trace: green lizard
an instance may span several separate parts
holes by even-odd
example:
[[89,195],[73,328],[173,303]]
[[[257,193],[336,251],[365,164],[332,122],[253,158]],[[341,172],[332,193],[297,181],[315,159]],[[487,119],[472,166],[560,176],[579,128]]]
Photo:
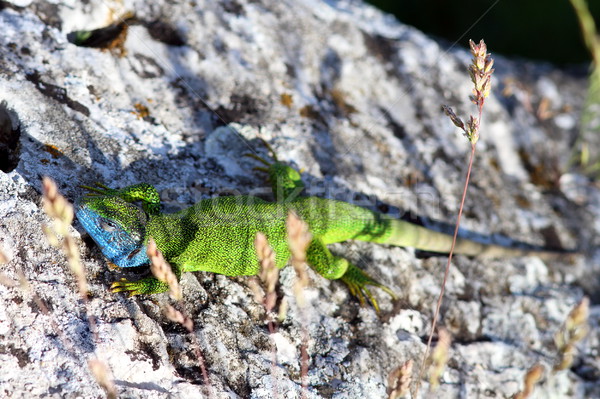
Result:
[[[98,187],[83,187],[90,192],[78,201],[76,214],[79,221],[111,262],[123,268],[147,265],[149,261],[146,251],[147,240],[152,237],[178,277],[184,272],[201,271],[212,272],[231,276],[256,275],[259,270],[257,257],[253,243],[257,232],[265,233],[276,254],[276,265],[280,268],[285,266],[290,256],[285,227],[287,214],[293,210],[308,226],[313,238],[307,250],[307,263],[319,274],[328,279],[341,279],[364,305],[366,296],[377,310],[378,306],[368,287],[377,287],[395,297],[392,291],[342,257],[334,256],[327,248],[328,244],[352,240],[359,240],[436,252],[449,252],[452,240],[451,236],[344,202],[322,198],[299,196],[304,186],[298,171],[276,160],[271,164],[257,157],[265,164],[274,195],[279,201],[270,203],[253,196],[219,197],[203,200],[187,209],[171,214],[160,213],[160,196],[153,186],[143,183],[116,190],[99,184]],[[556,256],[557,252],[541,250],[529,250],[490,245],[459,238],[454,253],[472,256],[500,257],[532,255],[545,257]],[[111,287],[113,292],[128,292],[132,295],[160,293],[168,289],[166,284],[151,276],[137,281],[118,280]]]

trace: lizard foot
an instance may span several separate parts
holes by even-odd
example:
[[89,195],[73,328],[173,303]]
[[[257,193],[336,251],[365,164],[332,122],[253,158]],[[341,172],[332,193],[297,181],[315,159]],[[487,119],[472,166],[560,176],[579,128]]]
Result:
[[256,166],[252,169],[267,173],[272,190],[277,202],[285,202],[290,201],[297,197],[304,190],[304,184],[301,179],[301,173],[295,169],[279,161],[272,147],[265,140],[261,139],[272,157],[273,161],[269,161],[254,153],[247,153],[242,155],[255,159],[265,166]]
[[277,156],[274,150],[268,142],[262,138],[259,138],[263,144],[266,148],[273,160],[274,161],[270,161],[262,157],[255,153],[244,153],[242,156],[253,158],[263,164],[265,166],[257,166],[252,169],[263,172],[269,174],[271,168],[274,163],[279,163]]
[[349,265],[348,271],[340,278],[348,287],[351,294],[359,299],[360,303],[364,306],[366,303],[365,296],[370,302],[378,314],[380,310],[378,303],[367,286],[373,286],[381,289],[391,296],[394,299],[398,299],[391,289],[380,283],[375,280],[366,273],[353,265]]
[[111,292],[115,293],[122,292],[128,293],[131,296],[143,294],[153,294],[167,291],[169,286],[153,277],[147,277],[136,281],[130,281],[126,279],[122,279],[113,283],[111,286]]

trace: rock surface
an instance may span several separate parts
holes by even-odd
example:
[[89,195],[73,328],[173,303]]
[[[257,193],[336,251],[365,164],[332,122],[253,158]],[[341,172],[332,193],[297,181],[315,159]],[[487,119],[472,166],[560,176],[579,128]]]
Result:
[[[230,192],[268,196],[268,188],[252,160],[240,155],[251,152],[267,155],[259,137],[271,143],[280,158],[301,168],[311,194],[344,200],[404,217],[418,217],[425,224],[442,230],[455,220],[468,158],[468,144],[439,108],[448,103],[461,115],[474,112],[467,98],[472,87],[465,69],[471,56],[462,49],[446,47],[360,2],[304,0],[154,1],[0,1],[0,170],[0,247],[10,261],[0,268],[0,396],[7,397],[101,398],[105,393],[91,374],[87,361],[98,358],[108,366],[120,397],[293,398],[302,396],[299,348],[304,327],[309,335],[308,398],[385,398],[389,371],[411,358],[419,365],[446,261],[443,257],[418,257],[414,250],[361,243],[336,244],[335,249],[399,293],[397,302],[376,291],[382,310],[380,317],[370,308],[361,308],[342,285],[314,276],[306,295],[309,305],[304,316],[292,296],[293,270],[282,271],[280,292],[291,304],[275,336],[269,336],[262,307],[255,303],[246,279],[198,273],[183,276],[184,308],[194,321],[194,338],[161,314],[168,296],[126,298],[109,292],[110,283],[118,277],[77,224],[73,228],[91,287],[87,312],[62,252],[48,243],[40,227],[49,221],[41,209],[41,176],[51,176],[71,201],[83,193],[78,185],[102,181],[116,188],[143,181],[157,186],[168,211],[181,209],[204,197]],[[481,261],[456,256],[443,304],[441,322],[453,335],[450,358],[436,397],[509,397],[523,388],[524,372],[538,362],[546,371],[532,398],[600,398],[599,271],[600,195],[597,184],[567,170],[586,81],[548,66],[496,58],[493,93],[486,103],[483,126],[462,225],[466,235],[491,237],[497,242],[511,244],[507,237],[534,244],[581,248],[584,254],[572,262],[543,262],[535,257]],[[591,297],[590,335],[579,345],[573,368],[551,374],[557,354],[553,338],[571,309],[585,294]],[[111,26],[120,32],[107,49],[74,45],[74,32]],[[206,389],[194,347],[200,347],[211,383]],[[21,270],[31,289],[13,286]],[[37,295],[49,308],[49,314],[43,314],[34,299]],[[91,333],[88,314],[97,321],[97,338]],[[118,23],[129,13],[126,30]],[[425,397],[428,385],[425,380],[419,396]]]

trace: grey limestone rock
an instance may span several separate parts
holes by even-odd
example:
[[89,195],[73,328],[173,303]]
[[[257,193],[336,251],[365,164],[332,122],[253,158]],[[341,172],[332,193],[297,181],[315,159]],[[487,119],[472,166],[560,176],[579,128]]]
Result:
[[[130,298],[109,292],[110,283],[123,274],[107,268],[107,263],[77,223],[72,227],[90,284],[89,304],[86,311],[62,251],[48,244],[41,226],[49,221],[41,209],[41,176],[50,176],[70,201],[83,193],[79,185],[100,181],[116,188],[143,181],[158,187],[168,212],[225,192],[267,195],[268,187],[245,152],[267,155],[259,137],[269,141],[280,158],[302,169],[309,193],[353,202],[399,216],[416,217],[434,229],[447,229],[456,219],[470,146],[439,108],[448,103],[462,116],[474,111],[467,97],[472,88],[466,70],[470,56],[466,50],[446,46],[360,2],[309,0],[84,1],[0,1],[0,248],[10,261],[0,266],[0,397],[91,398],[104,396],[87,363],[96,357],[108,366],[120,398],[190,397],[239,398],[301,398],[300,347],[304,327],[309,337],[308,398],[385,398],[389,371],[411,358],[419,365],[445,265],[444,257],[418,257],[414,250],[363,243],[339,244],[333,248],[389,285],[399,295],[397,302],[376,291],[383,312],[360,307],[341,284],[311,275],[306,312],[299,311],[292,293],[293,270],[282,271],[280,292],[291,305],[275,336],[269,336],[263,308],[254,301],[247,279],[197,273],[183,276],[184,308],[194,322],[194,338],[161,314],[168,295]],[[521,389],[525,372],[537,362],[545,367],[544,377],[532,398],[600,398],[599,322],[600,196],[598,185],[569,169],[568,161],[585,90],[585,80],[547,65],[496,57],[492,96],[486,101],[482,130],[462,225],[463,233],[510,245],[512,240],[582,249],[583,254],[571,263],[530,258],[479,260],[456,257],[447,287],[440,322],[453,335],[450,358],[436,397],[459,398],[509,397]],[[553,338],[573,306],[585,295],[591,296],[590,334],[579,346],[572,369],[550,373],[557,354]],[[113,25],[104,43],[72,43],[82,38],[75,33]],[[206,387],[194,348],[201,349],[211,383]],[[15,285],[20,270],[29,282],[30,290]],[[49,307],[49,314],[42,313],[34,300],[34,293]],[[87,314],[96,319],[97,337],[91,334]],[[424,380],[419,397],[426,397],[428,385]]]

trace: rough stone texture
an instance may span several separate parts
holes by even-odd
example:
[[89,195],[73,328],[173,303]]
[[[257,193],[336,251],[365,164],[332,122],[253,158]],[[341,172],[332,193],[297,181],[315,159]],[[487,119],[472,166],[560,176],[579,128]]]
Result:
[[[41,209],[40,176],[51,176],[71,201],[82,193],[78,185],[102,181],[116,188],[142,181],[157,185],[168,212],[221,192],[269,195],[262,174],[251,170],[255,163],[241,155],[253,151],[266,156],[258,136],[270,142],[280,158],[301,167],[311,194],[346,200],[405,217],[419,216],[424,224],[444,230],[456,217],[467,161],[468,145],[440,110],[441,103],[451,104],[461,115],[473,111],[467,99],[471,86],[466,71],[469,54],[456,48],[449,50],[417,31],[357,1],[154,1],[24,1],[0,1],[0,110],[0,247],[11,261],[1,266],[0,305],[0,397],[92,398],[104,396],[86,362],[96,357],[108,365],[121,398],[197,397],[207,394],[192,340],[183,328],[161,316],[168,296],[130,298],[109,293],[109,284],[121,274],[110,270],[98,250],[77,225],[73,227],[91,286],[89,312],[98,322],[98,339],[91,334],[85,309],[62,252],[47,243],[40,226],[49,221]],[[463,223],[464,233],[510,244],[508,237],[536,244],[581,248],[584,254],[573,262],[543,262],[536,258],[475,260],[457,256],[446,291],[441,322],[454,336],[449,360],[437,397],[508,397],[521,389],[525,370],[539,362],[547,371],[533,398],[600,397],[598,277],[600,270],[600,197],[598,187],[581,175],[566,172],[586,81],[546,65],[497,59],[493,96],[488,100]],[[381,279],[399,294],[397,302],[376,291],[383,310],[379,318],[371,308],[361,308],[342,285],[313,276],[304,316],[292,297],[293,271],[283,270],[281,295],[289,298],[290,310],[275,336],[269,338],[262,307],[255,303],[246,279],[198,273],[183,276],[185,309],[195,322],[194,334],[207,365],[213,398],[301,398],[299,351],[303,325],[310,337],[309,398],[385,398],[388,372],[410,358],[419,363],[446,259],[419,257],[413,250],[360,243],[336,244],[334,249]],[[552,338],[572,307],[585,295],[592,297],[591,332],[581,344],[572,369],[550,374],[556,354]],[[106,27],[128,12],[134,13],[121,51],[76,46],[66,39],[69,32]],[[21,270],[32,289],[6,286]],[[33,291],[49,306],[50,314],[43,314],[34,302]],[[279,363],[270,364],[275,349]]]

